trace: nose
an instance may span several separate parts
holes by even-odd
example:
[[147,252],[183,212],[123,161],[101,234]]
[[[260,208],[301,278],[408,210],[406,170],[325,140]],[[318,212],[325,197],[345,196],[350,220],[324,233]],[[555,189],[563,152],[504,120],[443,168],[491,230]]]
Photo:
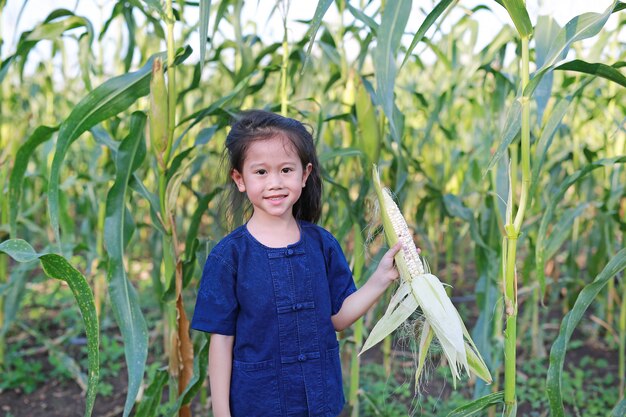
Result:
[[280,172],[274,172],[270,174],[269,173],[268,184],[269,189],[278,189],[282,188],[282,176],[281,178]]

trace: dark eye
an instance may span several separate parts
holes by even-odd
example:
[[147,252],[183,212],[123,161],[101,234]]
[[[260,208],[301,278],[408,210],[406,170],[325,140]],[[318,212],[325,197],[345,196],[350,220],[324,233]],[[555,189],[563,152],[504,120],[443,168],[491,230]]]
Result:
[[283,168],[282,171],[284,173],[288,173],[293,171],[293,168],[287,167],[285,168]]
[[259,175],[264,175],[266,174],[266,170],[264,169],[260,169],[255,172]]

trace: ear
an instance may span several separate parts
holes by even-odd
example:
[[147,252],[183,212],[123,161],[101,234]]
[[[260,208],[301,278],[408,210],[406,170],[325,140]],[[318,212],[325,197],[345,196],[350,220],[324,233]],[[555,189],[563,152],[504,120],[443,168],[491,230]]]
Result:
[[304,188],[306,184],[306,182],[309,176],[312,171],[312,165],[313,164],[309,163],[304,167],[302,181],[302,187]]
[[245,192],[245,184],[243,178],[243,177],[239,171],[235,169],[233,169],[231,173],[231,177],[232,179],[235,183],[237,187],[240,192]]

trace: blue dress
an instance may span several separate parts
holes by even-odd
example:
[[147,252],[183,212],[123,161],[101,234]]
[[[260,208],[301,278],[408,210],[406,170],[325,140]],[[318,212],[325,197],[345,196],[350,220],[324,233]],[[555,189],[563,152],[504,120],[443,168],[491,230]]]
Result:
[[300,241],[282,248],[269,248],[257,241],[244,226],[239,227],[217,244],[208,256],[201,280],[191,327],[201,331],[234,336],[233,359],[230,392],[230,404],[232,417],[337,417],[346,402],[343,393],[339,348],[331,317],[338,312],[345,298],[356,290],[351,271],[338,242],[328,231],[314,224],[300,221]]

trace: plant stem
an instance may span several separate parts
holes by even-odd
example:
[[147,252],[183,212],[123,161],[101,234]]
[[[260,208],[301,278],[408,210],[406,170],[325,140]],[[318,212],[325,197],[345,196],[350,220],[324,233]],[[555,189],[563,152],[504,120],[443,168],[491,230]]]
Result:
[[[166,292],[172,288],[172,282],[176,261],[174,253],[173,238],[174,226],[171,221],[172,217],[166,196],[167,184],[167,169],[169,162],[172,148],[175,125],[176,93],[176,81],[174,63],[175,52],[174,31],[174,25],[175,21],[172,6],[172,0],[167,0],[166,5],[167,45],[167,76],[168,98],[168,120],[167,143],[166,149],[163,155],[164,165],[159,170],[159,195],[162,221],[165,227],[166,233],[162,236],[163,248],[163,258],[164,288]],[[177,326],[175,298],[165,303],[165,322],[164,341],[166,352],[169,358],[169,373],[170,377],[169,392],[170,405],[174,403],[178,395],[177,377],[179,373],[178,366],[179,362],[177,344],[178,331]]]
[[[516,370],[517,300],[516,252],[518,237],[520,233],[528,200],[531,182],[530,157],[530,98],[523,93],[529,81],[529,38],[526,36],[521,39],[522,50],[521,71],[521,88],[522,94],[521,101],[522,109],[521,132],[521,166],[522,170],[520,199],[513,224],[510,223],[512,219],[507,217],[506,234],[506,243],[503,248],[503,254],[506,258],[505,269],[505,310],[506,318],[505,341],[505,365],[504,388],[505,416],[516,416]],[[517,176],[517,172],[511,172],[511,177]],[[515,190],[509,190],[512,196]]]
[[505,248],[506,253],[505,288],[505,311],[506,317],[505,340],[505,365],[504,388],[504,398],[506,406],[513,406],[516,402],[516,330],[517,309],[516,298],[516,277],[515,264],[517,240],[513,235],[507,236]]
[[622,285],[622,305],[620,306],[619,323],[619,357],[618,362],[619,384],[619,396],[620,402],[624,397],[624,390],[626,386],[625,377],[626,379],[626,334],[626,281]]
[[288,107],[288,103],[287,86],[288,88],[287,72],[289,60],[289,46],[288,42],[287,19],[289,4],[288,0],[283,0],[282,3],[284,8],[283,13],[283,31],[282,52],[281,75],[280,95],[281,107],[281,115],[287,116]]
[[[362,316],[355,324],[353,332],[354,346],[352,354],[350,370],[350,381],[348,401],[352,408],[351,417],[359,417],[359,403],[360,367],[361,363],[359,355],[363,342],[363,336],[364,320]],[[364,245],[364,238],[361,232],[363,225],[359,223],[358,219],[353,219],[354,244],[353,255],[353,274],[361,282],[364,268],[365,256],[363,251]]]
[[[5,351],[6,343],[4,331],[5,322],[4,313],[4,303],[5,297],[0,294],[0,369],[4,369],[5,357]],[[5,255],[0,256],[0,285],[8,282],[8,257]],[[9,210],[7,198],[3,198],[0,210],[0,215],[1,217],[0,224],[8,224],[8,214]],[[0,186],[3,186],[5,180],[0,181]]]
[[[94,300],[96,312],[98,319],[102,320],[102,307],[106,292],[106,274],[98,272],[97,268],[94,268]],[[102,198],[99,203],[97,217],[97,230],[104,230],[106,214],[106,198]],[[96,236],[96,252],[98,255],[98,264],[105,259],[106,253],[104,246],[104,234],[99,232]],[[102,170],[110,158],[109,149],[104,147],[100,162],[100,167]]]
[[359,405],[358,396],[360,381],[360,358],[358,354],[362,345],[364,320],[361,316],[354,325],[353,335],[354,341],[354,348],[350,366],[350,380],[348,401],[351,408],[352,408],[351,417],[359,417]]
[[[522,95],[521,145],[522,179],[522,187],[519,205],[515,220],[515,231],[520,232],[529,196],[531,178],[530,161],[530,98]],[[529,40],[527,36],[522,39],[522,92],[529,83]]]

